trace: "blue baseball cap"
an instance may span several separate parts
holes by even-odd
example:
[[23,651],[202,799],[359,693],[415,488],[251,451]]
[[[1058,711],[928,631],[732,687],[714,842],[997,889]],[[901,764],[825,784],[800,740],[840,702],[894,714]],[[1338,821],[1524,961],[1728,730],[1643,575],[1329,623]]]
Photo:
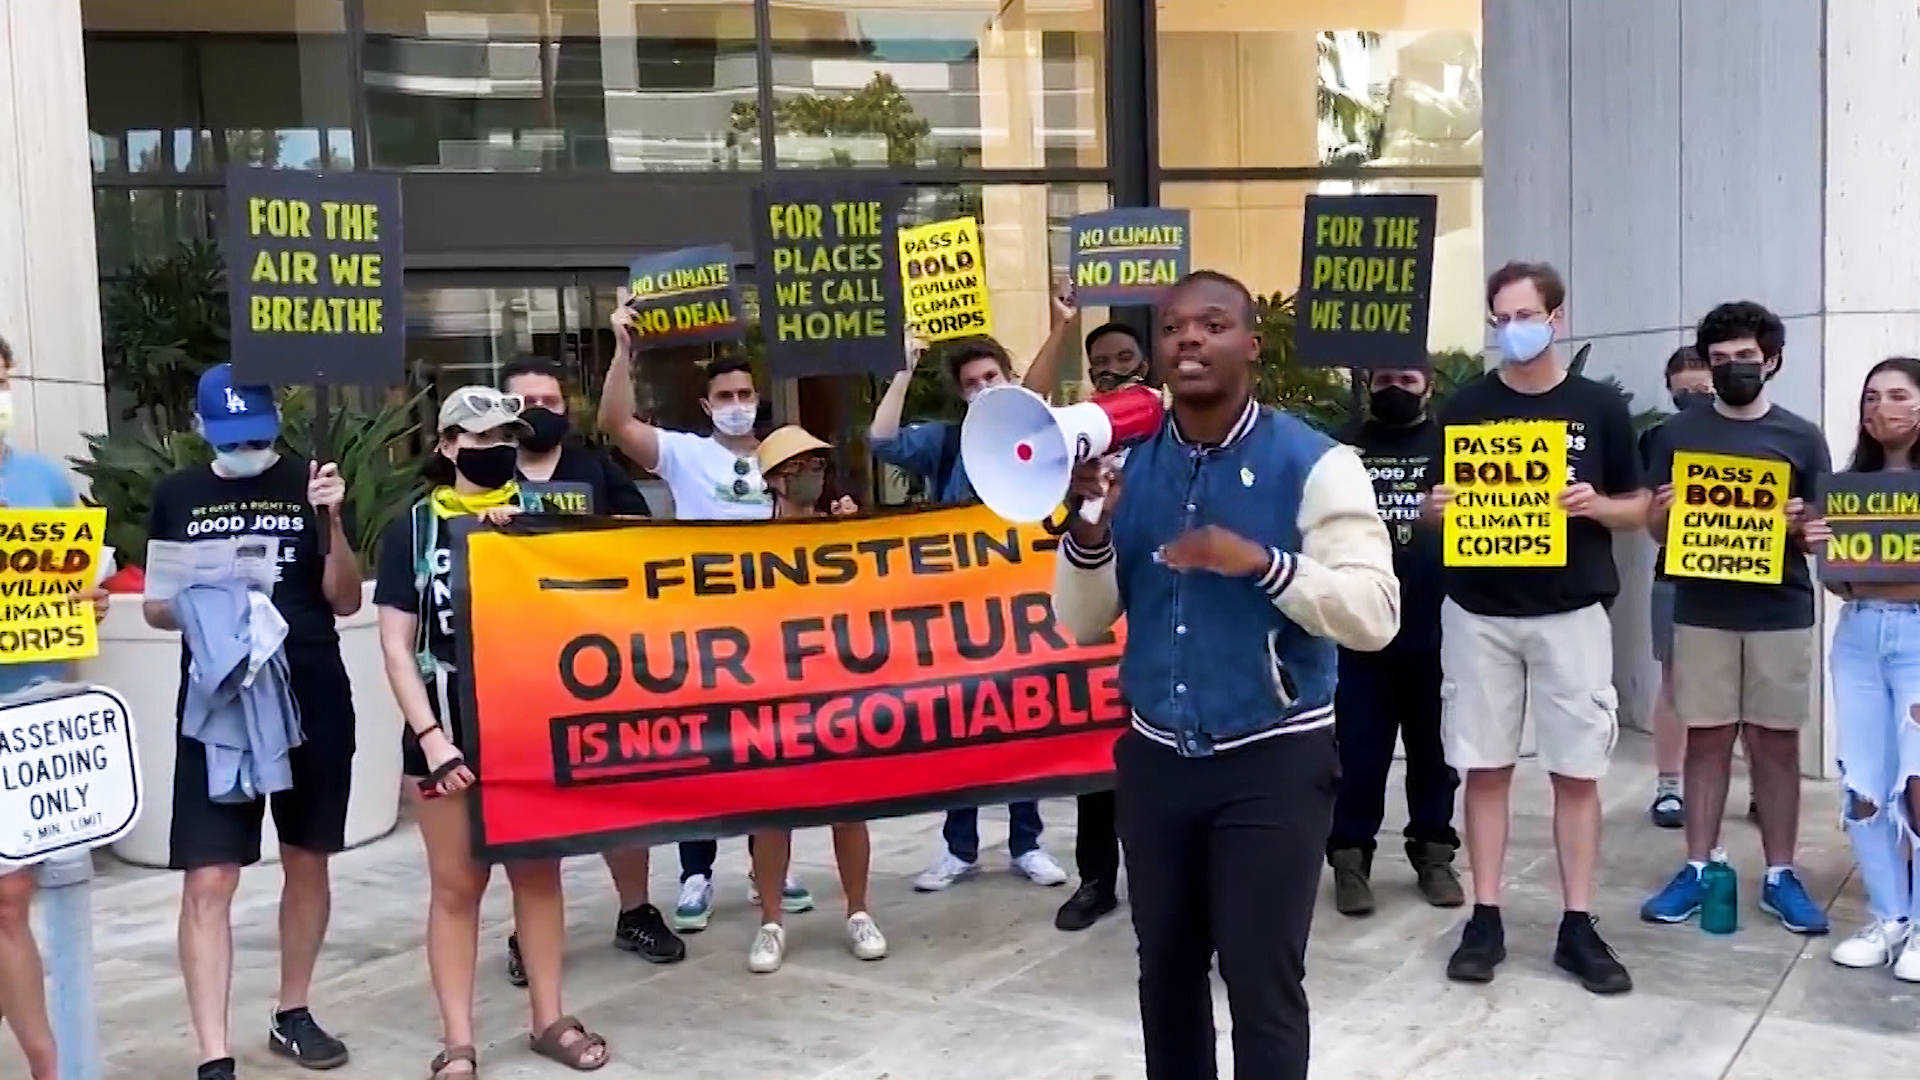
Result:
[[196,398],[196,412],[202,422],[206,441],[217,447],[253,442],[272,442],[280,433],[280,419],[270,387],[259,385],[234,385],[231,364],[219,364],[205,371],[199,380]]

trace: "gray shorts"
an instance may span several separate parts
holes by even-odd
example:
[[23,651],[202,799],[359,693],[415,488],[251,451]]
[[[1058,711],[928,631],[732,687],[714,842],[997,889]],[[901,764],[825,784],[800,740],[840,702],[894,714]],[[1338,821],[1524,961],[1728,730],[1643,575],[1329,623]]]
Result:
[[1650,598],[1650,613],[1652,652],[1656,661],[1664,665],[1672,662],[1675,634],[1674,626],[1675,582],[1657,580],[1652,583]]

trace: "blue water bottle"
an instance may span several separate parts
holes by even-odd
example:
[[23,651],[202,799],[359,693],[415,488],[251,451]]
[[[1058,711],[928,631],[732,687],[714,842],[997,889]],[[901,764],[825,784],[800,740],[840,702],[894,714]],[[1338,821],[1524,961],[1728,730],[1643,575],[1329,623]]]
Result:
[[1738,927],[1738,901],[1737,876],[1729,863],[1726,851],[1722,848],[1715,848],[1701,876],[1704,894],[1701,908],[1700,925],[1704,931],[1717,934],[1731,934]]

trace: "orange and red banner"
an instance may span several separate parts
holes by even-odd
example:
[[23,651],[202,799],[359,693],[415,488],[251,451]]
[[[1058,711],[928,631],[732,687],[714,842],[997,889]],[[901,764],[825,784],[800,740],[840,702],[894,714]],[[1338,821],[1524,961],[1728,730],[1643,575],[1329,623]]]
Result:
[[1057,540],[1047,525],[1014,526],[977,506],[786,523],[655,523],[528,514],[504,529],[466,532],[455,572],[462,645],[459,682],[479,784],[475,802],[477,851],[487,859],[586,853],[618,846],[834,823],[1094,790],[1111,784],[1112,744],[1130,717],[1118,681],[1119,639],[1078,646],[1056,625],[1049,600]]

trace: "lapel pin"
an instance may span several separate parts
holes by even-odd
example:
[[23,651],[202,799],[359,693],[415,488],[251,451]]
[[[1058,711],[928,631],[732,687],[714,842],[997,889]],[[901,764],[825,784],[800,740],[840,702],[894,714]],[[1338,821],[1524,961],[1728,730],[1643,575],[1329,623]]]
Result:
[[1240,471],[1240,477],[1243,487],[1251,488],[1255,481],[1255,477],[1250,469],[1243,467]]

